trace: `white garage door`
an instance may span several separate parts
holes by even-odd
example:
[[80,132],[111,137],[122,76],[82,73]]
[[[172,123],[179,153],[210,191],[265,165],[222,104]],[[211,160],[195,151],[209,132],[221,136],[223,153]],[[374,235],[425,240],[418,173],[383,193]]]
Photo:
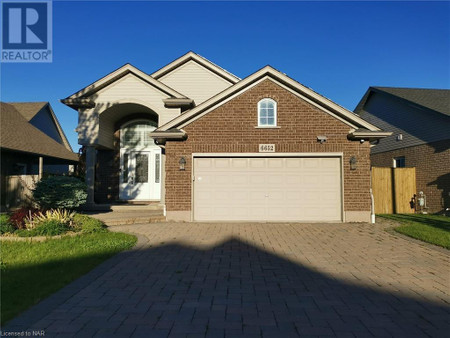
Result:
[[237,158],[199,158],[194,158],[194,220],[203,221],[332,221],[342,221],[341,210],[341,169],[340,158],[335,157],[321,158],[316,157],[282,158]]

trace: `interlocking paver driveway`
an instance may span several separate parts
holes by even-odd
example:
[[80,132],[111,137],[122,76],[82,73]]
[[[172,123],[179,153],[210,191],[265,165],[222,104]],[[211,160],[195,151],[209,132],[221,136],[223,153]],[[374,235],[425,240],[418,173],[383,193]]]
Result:
[[46,331],[46,336],[165,337],[295,337],[299,336],[380,337],[390,336],[399,337],[448,337],[450,309],[448,252],[433,250],[426,246],[397,237],[384,231],[380,225],[360,224],[243,224],[164,223],[115,227],[114,231],[128,231],[141,235],[141,246],[133,251],[120,254],[10,323],[8,330],[38,329]]

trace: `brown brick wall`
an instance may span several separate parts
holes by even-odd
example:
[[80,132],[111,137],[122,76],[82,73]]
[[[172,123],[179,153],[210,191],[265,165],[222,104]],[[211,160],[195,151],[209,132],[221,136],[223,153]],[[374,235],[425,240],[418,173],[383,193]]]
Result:
[[439,212],[446,208],[450,207],[450,140],[445,140],[428,144],[417,146],[371,155],[371,162],[373,166],[386,167],[392,167],[393,158],[404,156],[407,167],[416,167],[416,187],[418,192],[423,191],[427,197],[427,203],[430,212]]
[[94,199],[96,203],[110,203],[119,199],[120,152],[120,130],[116,130],[114,134],[114,150],[98,150],[97,154],[97,158]]
[[[363,143],[347,140],[347,135],[350,130],[349,126],[301,99],[269,80],[261,83],[190,124],[184,128],[188,135],[188,139],[183,142],[170,141],[166,143],[166,206],[168,211],[184,211],[191,210],[191,187],[192,153],[201,152],[258,152],[258,144],[263,143],[275,144],[277,152],[344,152],[344,211],[370,211],[370,169],[369,146],[368,142]],[[274,129],[255,128],[257,124],[257,102],[265,97],[269,97],[277,101],[278,109],[277,123],[280,128]],[[356,156],[358,163],[358,170],[350,170],[349,165],[350,156]],[[187,159],[186,171],[180,171],[178,162],[181,156]],[[325,135],[329,138],[323,145],[317,142],[317,135]]]

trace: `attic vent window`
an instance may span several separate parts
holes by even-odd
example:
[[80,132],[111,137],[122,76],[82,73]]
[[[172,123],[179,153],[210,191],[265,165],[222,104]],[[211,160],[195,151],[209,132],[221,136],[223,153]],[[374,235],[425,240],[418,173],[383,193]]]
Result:
[[265,98],[258,102],[258,126],[261,127],[275,127],[277,124],[277,102],[269,98]]

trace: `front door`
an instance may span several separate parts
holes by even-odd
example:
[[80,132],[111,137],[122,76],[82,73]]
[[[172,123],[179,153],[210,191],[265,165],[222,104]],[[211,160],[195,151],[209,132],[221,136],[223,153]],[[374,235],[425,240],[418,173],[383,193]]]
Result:
[[155,149],[138,151],[134,150],[124,150],[121,155],[121,169],[120,198],[123,200],[159,200],[161,192],[161,151],[160,147]]

